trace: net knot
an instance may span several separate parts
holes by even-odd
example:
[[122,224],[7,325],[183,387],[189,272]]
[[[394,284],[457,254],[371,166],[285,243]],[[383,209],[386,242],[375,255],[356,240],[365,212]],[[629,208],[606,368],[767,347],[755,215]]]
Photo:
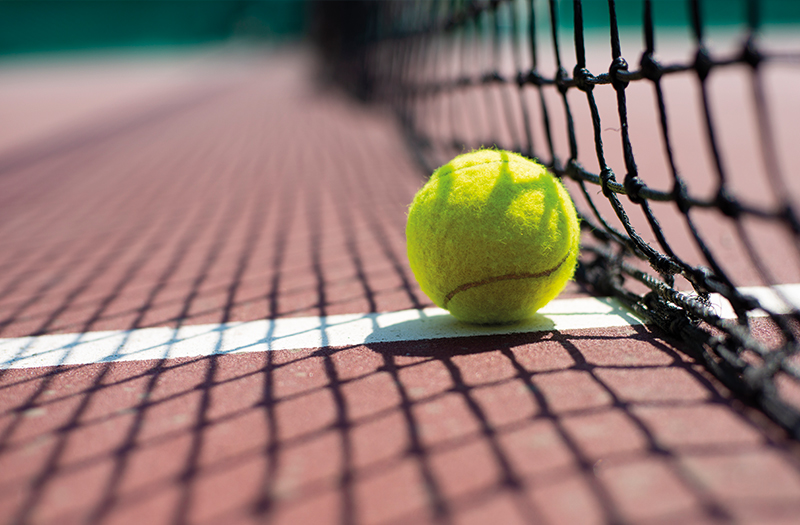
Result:
[[684,216],[687,215],[691,207],[688,191],[685,182],[681,179],[677,179],[673,191],[673,197],[678,208]]
[[543,86],[545,83],[545,81],[541,74],[534,70],[532,70],[528,76],[528,82],[536,86]]
[[654,58],[651,52],[646,52],[642,57],[640,63],[641,72],[646,79],[653,81],[658,81],[662,76],[663,72],[661,64]]
[[618,91],[626,88],[629,82],[627,79],[620,79],[618,73],[621,72],[628,72],[628,62],[621,56],[614,59],[611,64],[609,70],[609,74],[613,88]]
[[655,260],[651,261],[651,267],[656,270],[659,274],[665,278],[680,273],[680,268],[673,260],[668,257],[661,255],[659,255]]
[[496,71],[491,71],[486,73],[481,79],[484,84],[499,83],[503,82],[503,77],[499,72],[495,70]]
[[741,207],[737,201],[729,193],[725,188],[721,188],[717,194],[716,199],[716,203],[721,212],[727,216],[735,219],[739,217],[741,213]]
[[636,176],[626,177],[624,184],[625,189],[629,199],[635,204],[641,204],[644,200],[640,194],[641,190],[647,186],[645,184],[640,177]]
[[783,212],[784,219],[787,221],[794,234],[800,234],[800,221],[794,211],[794,210],[790,204],[787,204]]
[[707,50],[702,46],[700,46],[697,51],[694,64],[693,66],[701,81],[705,81],[709,74],[714,64]]
[[683,333],[685,329],[696,324],[692,322],[690,318],[686,316],[674,315],[670,317],[669,324],[669,329],[670,333],[678,335]]
[[755,43],[753,38],[749,38],[745,43],[741,56],[741,60],[750,65],[753,69],[757,68],[761,61],[763,57],[756,47]]
[[561,66],[558,70],[555,81],[558,89],[561,94],[565,95],[569,87],[568,82],[569,79],[567,71]]
[[603,194],[607,198],[611,198],[613,194],[613,190],[609,187],[609,182],[616,182],[615,176],[613,172],[610,168],[605,168],[599,173],[600,182]]
[[708,267],[703,265],[699,265],[693,269],[689,279],[693,286],[698,292],[707,293],[709,289],[709,282],[715,279],[715,276],[712,270]]
[[583,68],[576,66],[573,71],[573,75],[575,82],[577,88],[584,92],[589,92],[593,90],[594,86],[594,82],[595,78],[587,68]]

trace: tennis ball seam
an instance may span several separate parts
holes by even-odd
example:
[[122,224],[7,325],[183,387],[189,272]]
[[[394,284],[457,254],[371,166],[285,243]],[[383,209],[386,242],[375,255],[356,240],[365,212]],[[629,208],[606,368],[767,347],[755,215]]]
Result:
[[530,279],[546,277],[557,271],[566,261],[573,251],[569,250],[563,258],[553,267],[543,271],[535,273],[521,273],[507,274],[500,276],[491,277],[480,281],[475,281],[463,284],[454,289],[445,296],[443,303],[443,308],[447,308],[448,303],[459,293],[475,287],[507,280],[515,280]]

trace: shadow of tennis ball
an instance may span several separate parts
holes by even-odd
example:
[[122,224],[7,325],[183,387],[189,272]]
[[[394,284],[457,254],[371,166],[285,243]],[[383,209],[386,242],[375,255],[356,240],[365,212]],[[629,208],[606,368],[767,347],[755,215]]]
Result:
[[483,352],[493,347],[492,337],[498,342],[498,337],[515,336],[520,339],[520,343],[532,343],[550,335],[555,328],[554,322],[543,314],[534,314],[523,320],[513,323],[501,325],[479,325],[462,322],[453,316],[440,311],[431,313],[432,309],[421,310],[420,318],[397,323],[384,327],[378,327],[365,339],[365,345],[377,352],[398,355],[438,356],[478,352]]

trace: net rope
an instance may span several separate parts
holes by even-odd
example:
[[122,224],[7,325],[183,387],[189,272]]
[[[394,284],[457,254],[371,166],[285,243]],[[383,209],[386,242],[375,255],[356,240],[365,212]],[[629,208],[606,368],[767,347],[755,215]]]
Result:
[[[730,221],[755,273],[765,285],[779,284],[769,260],[772,256],[760,249],[744,221],[756,220],[782,229],[793,251],[800,255],[800,221],[776,147],[765,67],[775,64],[800,66],[800,52],[764,50],[760,42],[762,6],[755,0],[744,3],[742,43],[732,53],[716,54],[709,45],[702,1],[690,0],[684,4],[688,10],[693,58],[684,62],[664,64],[658,60],[653,2],[642,0],[640,28],[643,47],[634,63],[623,56],[617,2],[609,0],[604,35],[611,52],[611,66],[604,70],[589,70],[583,1],[529,0],[427,0],[350,4],[346,14],[326,23],[320,39],[327,64],[338,79],[364,97],[391,105],[398,113],[414,150],[427,174],[459,153],[483,146],[499,146],[540,160],[581,195],[582,255],[576,278],[596,294],[614,297],[679,342],[679,347],[703,365],[739,398],[761,410],[800,440],[800,365],[798,347],[800,312],[777,286],[778,308],[742,292],[703,233],[702,220]],[[754,204],[733,192],[715,114],[715,101],[709,80],[718,70],[746,68],[760,151],[761,172],[774,197],[773,205]],[[672,76],[693,74],[700,97],[699,121],[711,161],[710,175],[716,189],[707,197],[691,191],[691,182],[679,170],[664,84]],[[655,189],[640,173],[629,118],[628,92],[634,84],[650,84],[655,102],[655,118],[671,189]],[[660,223],[653,206],[667,203],[679,211],[690,239],[703,258],[699,263],[679,256]],[[607,157],[609,145],[603,141],[604,122],[596,95],[599,90],[613,90],[624,174],[619,180]],[[575,92],[581,93],[591,118],[596,171],[585,167],[586,147],[579,150]],[[764,310],[778,343],[757,337],[749,313]],[[728,301],[736,315],[723,318],[711,304],[711,294],[718,294]],[[566,156],[558,154],[558,133],[566,134]],[[641,214],[649,232],[633,224],[631,214]],[[573,18],[565,24],[559,19],[567,3]],[[465,130],[488,130],[484,137],[466,137]],[[484,122],[475,122],[479,104],[484,104]],[[691,290],[679,290],[676,276],[690,285]],[[545,52],[555,71],[544,65]],[[574,54],[564,51],[568,41]]]

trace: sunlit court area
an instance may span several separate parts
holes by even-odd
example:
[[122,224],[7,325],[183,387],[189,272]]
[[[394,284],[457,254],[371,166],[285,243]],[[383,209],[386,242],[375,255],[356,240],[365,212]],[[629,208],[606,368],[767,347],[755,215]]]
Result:
[[800,9],[794,0],[69,0],[0,1],[0,524],[794,524],[800,517]]

